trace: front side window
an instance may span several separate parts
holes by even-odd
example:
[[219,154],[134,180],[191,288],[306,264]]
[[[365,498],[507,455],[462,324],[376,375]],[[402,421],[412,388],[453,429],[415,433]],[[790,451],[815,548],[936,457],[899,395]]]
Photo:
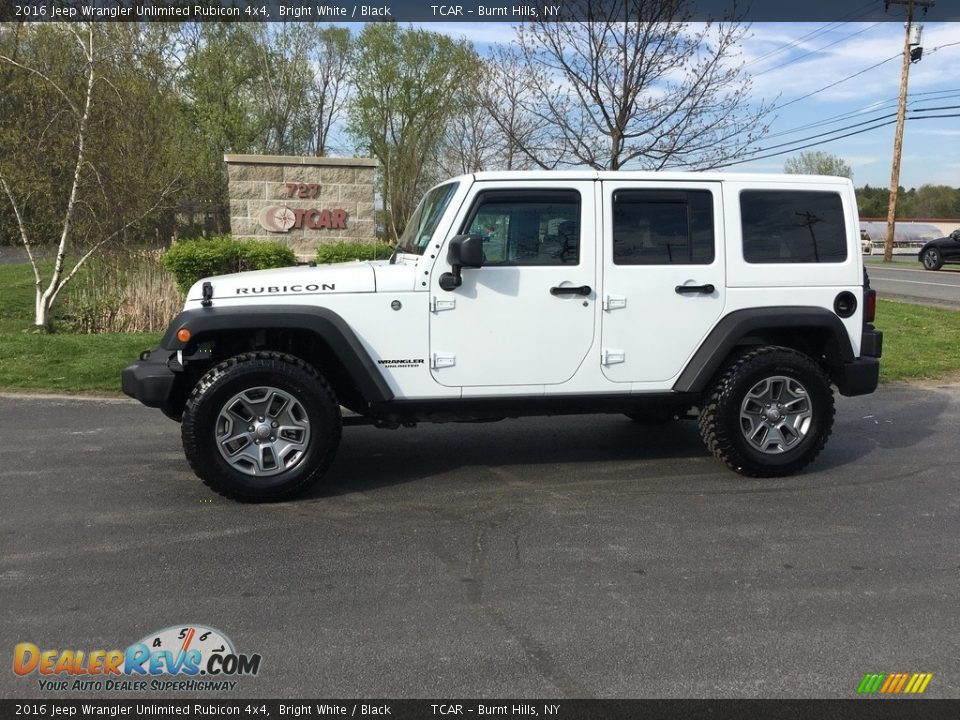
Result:
[[398,247],[401,252],[422,255],[425,248],[430,242],[442,216],[458,187],[459,183],[453,182],[435,188],[428,193],[421,201],[412,215],[398,241]]
[[572,190],[491,190],[479,193],[466,223],[460,232],[481,235],[484,240],[484,264],[505,266],[518,265],[577,265],[579,261],[580,237],[580,194]]
[[617,190],[613,197],[613,264],[622,265],[709,264],[714,260],[713,194],[706,190]]
[[744,259],[749,263],[832,263],[845,261],[847,257],[846,224],[841,197],[837,192],[784,190],[750,190],[741,192],[740,197]]

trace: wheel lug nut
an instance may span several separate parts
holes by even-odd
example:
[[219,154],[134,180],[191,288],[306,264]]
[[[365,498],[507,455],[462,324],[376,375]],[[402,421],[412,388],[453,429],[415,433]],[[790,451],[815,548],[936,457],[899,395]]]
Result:
[[273,428],[277,428],[278,427],[278,423],[277,421],[273,421],[271,424]]
[[260,422],[263,422],[264,421],[264,417],[260,416],[259,419]]
[[249,426],[248,429],[249,432],[253,432],[254,431],[254,427],[253,426]]

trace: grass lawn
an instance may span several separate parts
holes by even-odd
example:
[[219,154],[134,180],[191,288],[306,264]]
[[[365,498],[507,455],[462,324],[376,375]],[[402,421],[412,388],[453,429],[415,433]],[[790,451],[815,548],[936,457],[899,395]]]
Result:
[[[51,334],[38,333],[33,326],[34,291],[32,270],[28,264],[0,265],[0,388],[74,392],[120,392],[120,369],[136,358],[141,350],[156,346],[160,333],[83,335],[55,332]],[[63,306],[54,305],[54,316]]]
[[[47,334],[37,333],[33,327],[34,290],[32,273],[28,265],[0,265],[0,389],[119,393],[119,377],[121,369],[136,358],[141,350],[157,346],[160,333],[81,335],[63,332]],[[881,363],[881,381],[916,379],[935,379],[960,369],[960,311],[956,311],[881,300],[878,304],[876,327],[884,332],[884,356]],[[54,306],[54,316],[63,307]]]
[[960,310],[950,310],[886,300],[879,300],[875,326],[884,333],[883,356],[881,360],[881,382],[896,380],[919,379],[935,379],[960,369]]

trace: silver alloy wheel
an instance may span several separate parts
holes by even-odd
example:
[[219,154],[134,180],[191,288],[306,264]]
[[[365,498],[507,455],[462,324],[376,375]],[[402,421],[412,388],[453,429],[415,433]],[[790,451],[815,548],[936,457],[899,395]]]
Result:
[[923,264],[929,269],[936,269],[939,264],[939,252],[935,249],[931,248],[926,251],[923,256]]
[[223,459],[241,473],[261,477],[270,477],[290,470],[302,461],[309,445],[311,433],[308,416],[302,404],[288,392],[268,386],[248,388],[230,398],[221,409],[216,422],[215,441]]
[[766,454],[780,454],[796,447],[809,431],[812,420],[812,406],[809,394],[804,386],[794,378],[783,376],[772,376],[757,382],[746,395],[741,405],[740,424],[743,435],[752,447]]

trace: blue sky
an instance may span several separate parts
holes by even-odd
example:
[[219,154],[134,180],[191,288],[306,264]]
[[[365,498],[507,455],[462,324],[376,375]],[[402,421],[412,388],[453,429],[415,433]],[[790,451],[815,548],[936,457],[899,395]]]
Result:
[[[896,112],[904,31],[902,22],[873,23],[753,23],[741,47],[742,59],[753,78],[753,97],[782,105],[761,148],[784,143],[813,144],[807,151],[819,150],[843,157],[853,169],[855,185],[889,186],[895,125],[891,124],[843,139],[815,138],[800,143],[804,138],[850,126]],[[960,187],[960,117],[919,119],[906,122],[900,183],[908,188],[930,183]],[[910,69],[910,109],[960,106],[960,23],[922,22],[924,57]],[[428,23],[425,28],[470,41],[481,55],[495,45],[513,42],[514,28],[507,23]],[[738,171],[781,172],[786,159],[797,152],[736,165]],[[924,113],[960,115],[960,107]],[[770,153],[789,150],[789,146],[770,149]],[[837,82],[875,65],[869,70],[842,82]],[[847,132],[868,128],[870,124],[850,128]]]

